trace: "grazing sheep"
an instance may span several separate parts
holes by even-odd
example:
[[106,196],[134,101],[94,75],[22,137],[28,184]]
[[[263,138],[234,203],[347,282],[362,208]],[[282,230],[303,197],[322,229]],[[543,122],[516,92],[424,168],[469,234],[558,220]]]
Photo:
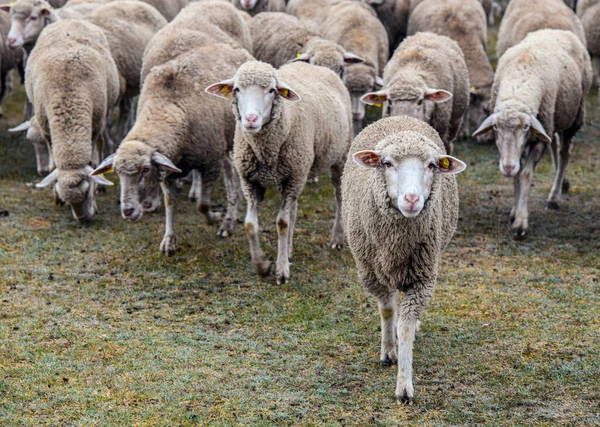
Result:
[[139,1],[116,1],[98,7],[87,19],[92,23],[103,29],[109,43],[112,54],[122,79],[122,96],[119,106],[119,116],[115,136],[118,144],[133,126],[135,110],[134,99],[140,92],[140,76],[145,49],[149,42],[158,31],[167,24],[166,19],[153,7]]
[[463,53],[457,43],[448,37],[426,32],[417,34],[408,38],[402,42],[385,68],[383,89],[377,92],[366,94],[361,100],[367,104],[378,105],[385,103],[383,111],[384,117],[406,115],[419,119],[428,123],[438,131],[448,154],[452,154],[453,144],[460,130],[469,102],[469,76]]
[[[148,4],[160,12],[168,21],[172,21],[179,12],[188,4],[190,0],[138,0]],[[123,1],[121,0],[69,0],[65,7],[69,8],[76,5],[89,4],[91,3],[104,4],[112,3],[114,1]]]
[[341,45],[348,51],[364,59],[363,63],[347,65],[343,79],[351,95],[354,133],[358,133],[362,127],[365,111],[365,106],[361,101],[362,96],[376,88],[382,87],[383,82],[380,76],[389,57],[389,43],[386,29],[369,6],[360,2],[350,1],[341,1],[330,6],[325,20],[320,24],[320,30],[324,37]]
[[[546,207],[550,209],[557,209],[574,136],[584,123],[586,97],[591,86],[592,72],[590,57],[584,45],[573,32],[561,30],[539,30],[528,35],[522,42],[506,51],[500,60],[493,89],[493,114],[485,120],[475,134],[494,132],[500,153],[500,170],[505,176],[514,177],[515,193],[515,203],[511,213],[512,228],[516,231],[516,238],[523,238],[528,232],[528,209],[527,205],[535,167],[544,154],[547,144],[551,144],[556,174]],[[520,160],[522,155],[526,155],[525,166],[521,167]]]
[[[17,67],[21,73],[22,70],[22,65],[24,53],[22,49],[12,49],[8,47],[7,40],[11,24],[10,15],[4,11],[0,11],[0,105],[4,99],[4,98],[10,87],[10,72]],[[2,107],[0,106],[0,118],[3,114]]]
[[[409,35],[427,31],[447,36],[456,41],[463,51],[469,74],[471,94],[467,119],[463,126],[467,134],[471,134],[490,112],[489,105],[491,94],[491,87],[493,83],[494,73],[487,55],[487,24],[484,10],[478,0],[412,0],[408,31]],[[490,136],[481,136],[479,142],[491,142]]]
[[[196,199],[200,210],[211,224],[220,218],[211,209],[211,192],[223,165],[228,202],[227,212],[218,233],[224,237],[230,235],[237,221],[240,198],[239,181],[228,156],[233,146],[235,119],[227,105],[204,93],[202,89],[210,83],[230,75],[244,62],[252,59],[249,53],[231,40],[212,40],[204,33],[199,34],[204,38],[193,38],[195,26],[212,33],[215,28],[205,19],[208,11],[216,8],[206,2],[185,9],[177,18],[159,32],[148,46],[147,53],[152,52],[154,61],[161,58],[165,61],[148,67],[139,104],[137,122],[115,154],[104,161],[94,173],[103,173],[113,165],[121,180],[121,208],[124,219],[136,221],[146,212],[157,209],[160,186],[165,197],[166,217],[165,235],[160,247],[161,252],[171,256],[177,249],[173,215],[177,179],[193,171],[200,179],[196,181],[199,193]],[[235,9],[228,3],[218,3],[221,7],[221,15],[225,16],[231,11],[237,16]],[[169,56],[174,52],[170,41],[179,46],[174,57]],[[179,40],[192,41],[185,50]],[[239,17],[241,25],[246,25]]]
[[529,33],[543,29],[552,29],[572,31],[580,40],[586,46],[586,41],[585,32],[580,20],[574,12],[561,0],[513,0],[509,3],[499,29],[496,51],[499,58],[511,47],[516,45],[524,39]]
[[258,14],[264,12],[284,12],[286,8],[286,4],[284,0],[231,0],[232,4],[238,9],[242,10],[246,12],[253,17]]
[[108,42],[102,31],[93,24],[79,20],[64,20],[51,25],[43,31],[29,57],[26,75],[26,92],[35,109],[35,130],[51,143],[53,156],[56,167],[37,187],[54,186],[57,199],[70,205],[74,216],[79,221],[89,220],[95,215],[96,207],[94,196],[96,184],[113,185],[101,177],[89,177],[93,165],[97,164],[104,151],[104,133],[107,117],[119,96],[119,80],[117,67],[110,53]]
[[[467,167],[462,161],[446,155],[443,144],[436,131],[424,122],[408,117],[391,117],[379,121],[363,130],[353,142],[343,176],[343,215],[349,246],[353,254],[361,283],[377,300],[380,312],[382,333],[380,363],[388,366],[398,362],[398,375],[395,395],[399,402],[409,402],[413,400],[412,361],[413,345],[423,312],[432,298],[438,274],[440,256],[455,232],[458,220],[459,199],[455,175]],[[398,291],[404,293],[398,313]]]
[[598,67],[598,77],[596,82],[599,87],[600,85],[600,0],[580,0],[577,10],[577,13],[580,18],[585,31],[588,51],[596,60]]
[[329,0],[289,0],[286,7],[286,13],[297,17],[304,22],[310,25],[318,26],[321,22],[327,18],[327,12],[329,5]]
[[362,58],[348,52],[340,45],[332,41],[324,39],[317,32],[312,30],[297,18],[287,14],[276,12],[264,12],[254,18],[250,27],[255,58],[260,61],[266,62],[277,68],[291,61],[303,61],[315,65],[327,67],[342,77],[346,64],[363,62]]
[[284,283],[290,279],[290,258],[292,254],[293,236],[297,210],[297,200],[309,177],[318,176],[329,168],[337,205],[336,215],[332,233],[332,247],[341,248],[344,237],[341,215],[341,177],[346,156],[351,139],[351,111],[349,94],[337,75],[328,69],[299,62],[288,64],[276,71],[271,65],[252,60],[242,65],[231,79],[222,81],[207,88],[207,92],[232,100],[233,109],[237,122],[234,146],[234,161],[242,181],[242,186],[248,207],[245,226],[250,245],[251,261],[261,276],[269,274],[271,263],[265,256],[260,246],[259,235],[258,210],[267,187],[277,187],[281,193],[282,201],[277,219],[278,241],[278,252],[276,270],[277,283]]
[[387,30],[390,47],[390,53],[392,53],[406,36],[410,4],[410,0],[362,0],[372,7]]

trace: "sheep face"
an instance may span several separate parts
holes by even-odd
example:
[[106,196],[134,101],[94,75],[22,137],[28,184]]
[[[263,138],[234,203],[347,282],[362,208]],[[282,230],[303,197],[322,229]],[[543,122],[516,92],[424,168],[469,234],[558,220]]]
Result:
[[283,99],[290,101],[299,101],[300,97],[285,83],[277,79],[274,68],[266,63],[252,61],[243,64],[233,78],[214,84],[206,88],[206,92],[223,98],[232,100],[236,117],[240,124],[243,132],[249,134],[257,134],[276,114],[277,104]]
[[346,67],[343,80],[351,95],[352,112],[353,120],[358,121],[363,120],[365,115],[365,106],[361,100],[365,94],[379,88],[383,85],[383,81],[376,73],[375,69],[372,65],[365,63],[359,63]]
[[114,170],[118,174],[121,187],[121,193],[120,197],[122,218],[131,221],[137,221],[142,217],[144,212],[154,212],[160,205],[160,183],[165,177],[168,172],[182,173],[179,169],[166,157],[144,143],[133,141],[127,141],[120,146],[118,152],[108,157],[92,173],[93,177]]
[[344,50],[342,46],[330,41],[321,39],[311,39],[306,46],[305,53],[300,54],[295,58],[288,62],[304,61],[313,65],[322,66],[335,72],[339,77],[343,79],[345,67],[350,64],[363,63],[364,59],[358,56]]
[[243,10],[251,10],[255,8],[255,7],[258,2],[258,0],[239,0],[240,5]]
[[450,92],[440,89],[428,88],[420,78],[421,82],[415,85],[403,86],[395,86],[389,89],[368,93],[360,99],[364,104],[380,106],[385,103],[384,117],[397,116],[406,115],[418,119],[427,123],[431,123],[432,116],[435,108],[435,104],[450,100],[453,96]]
[[393,144],[385,146],[382,150],[374,151],[367,150],[358,152],[353,155],[353,160],[361,166],[374,169],[383,176],[388,196],[392,207],[398,210],[407,218],[413,218],[420,214],[429,198],[433,182],[436,174],[455,174],[464,170],[467,166],[461,161],[453,157],[439,154],[437,150],[428,147],[427,140],[417,150],[406,150],[406,146]]
[[13,6],[11,10],[11,25],[7,40],[7,45],[12,49],[17,49],[22,47],[26,44],[35,43],[45,26],[47,18],[53,13],[49,5],[39,4],[33,6],[29,4],[17,5]]
[[500,158],[499,167],[502,174],[508,177],[514,177],[520,172],[520,160],[527,143],[532,137],[541,141],[548,143],[552,141],[541,124],[535,117],[524,113],[511,111],[509,112],[502,112],[493,114],[486,119],[474,134],[474,136],[479,136],[494,133],[497,145],[500,152]]

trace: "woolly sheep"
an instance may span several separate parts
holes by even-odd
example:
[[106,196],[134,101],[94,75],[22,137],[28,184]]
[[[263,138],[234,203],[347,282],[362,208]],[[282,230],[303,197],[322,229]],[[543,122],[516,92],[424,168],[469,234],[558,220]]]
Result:
[[134,99],[140,92],[140,76],[145,48],[158,31],[167,24],[166,19],[153,7],[138,1],[116,1],[98,7],[87,19],[94,24],[103,29],[109,43],[112,55],[122,78],[122,96],[119,106],[119,119],[115,135],[117,142],[121,141],[133,125],[135,112]]
[[383,90],[364,95],[362,101],[371,105],[379,105],[384,103],[383,113],[385,117],[403,115],[411,116],[427,122],[438,131],[448,154],[452,153],[453,143],[457,136],[469,103],[469,78],[467,68],[462,51],[456,42],[447,37],[425,32],[410,37],[402,42],[385,68]]
[[[188,4],[190,0],[138,0],[148,4],[160,12],[168,21],[172,21],[179,12]],[[69,0],[65,7],[69,8],[76,5],[88,4],[92,3],[103,4],[111,3],[114,1],[122,1],[120,0]]]
[[[471,133],[489,113],[489,104],[494,76],[494,72],[487,55],[487,24],[484,10],[478,0],[412,0],[411,5],[411,13],[409,19],[408,34],[413,35],[417,33],[428,31],[449,37],[455,40],[462,49],[469,72],[471,94],[467,119],[463,126],[467,134]],[[488,142],[490,137],[484,136],[479,138],[481,142]]]
[[286,7],[286,13],[290,14],[297,17],[304,22],[310,25],[314,25],[315,29],[327,16],[327,12],[329,5],[329,0],[289,0]]
[[330,6],[327,18],[320,25],[321,32],[325,38],[336,42],[342,46],[348,51],[362,58],[366,62],[348,65],[342,78],[351,95],[354,133],[358,133],[361,128],[365,113],[365,106],[361,101],[361,97],[375,88],[381,87],[383,82],[380,76],[389,57],[389,42],[385,28],[371,8],[365,4],[353,1],[341,1]]
[[516,45],[525,38],[527,34],[542,29],[555,29],[573,31],[585,46],[586,42],[585,32],[580,20],[574,12],[560,0],[513,0],[509,3],[499,29],[496,51],[499,58],[511,47]]
[[70,205],[74,216],[78,221],[88,221],[95,215],[96,209],[94,194],[96,184],[113,185],[101,177],[88,177],[93,165],[97,164],[104,151],[104,133],[107,117],[119,96],[119,83],[117,67],[110,53],[108,42],[102,31],[93,24],[78,20],[64,20],[50,26],[43,31],[29,57],[26,75],[26,91],[35,108],[34,122],[37,130],[51,143],[56,169],[36,186],[40,188],[53,185],[58,199]]
[[[0,105],[10,87],[10,72],[17,67],[21,71],[22,67],[23,53],[22,49],[10,49],[6,43],[11,24],[10,15],[3,11],[0,12]],[[3,114],[2,107],[0,106],[0,118]]]
[[245,11],[253,17],[258,14],[264,12],[284,12],[286,8],[286,4],[284,0],[231,0],[232,4],[238,9]]
[[[153,67],[146,76],[139,102],[138,118],[134,127],[114,155],[107,158],[93,173],[100,174],[113,168],[119,175],[121,186],[121,214],[126,220],[137,221],[145,212],[157,209],[156,197],[162,187],[166,209],[165,235],[159,249],[165,254],[172,255],[176,249],[176,237],[174,229],[174,208],[177,179],[185,176],[192,171],[198,171],[201,179],[201,193],[197,200],[199,209],[211,224],[219,220],[219,215],[211,211],[211,192],[223,166],[228,200],[227,212],[219,230],[219,235],[225,237],[231,234],[237,221],[239,204],[241,197],[237,175],[228,156],[233,144],[235,120],[227,105],[203,92],[203,88],[214,81],[232,74],[243,62],[253,59],[248,52],[231,42],[212,41],[206,38],[203,45],[194,44],[177,56]],[[173,32],[173,40],[177,40],[176,33],[189,34],[190,30],[180,25],[178,18],[157,34]],[[154,52],[155,38],[148,48]],[[197,8],[198,18],[202,17],[202,8]],[[227,11],[231,5],[224,3],[223,11]],[[170,45],[164,44],[163,49],[170,49]]]
[[242,65],[233,78],[216,83],[207,88],[207,92],[232,100],[233,109],[237,122],[234,146],[234,161],[241,178],[243,191],[247,202],[245,229],[249,240],[251,259],[259,274],[265,277],[269,272],[271,263],[265,256],[260,246],[259,237],[258,209],[267,187],[277,187],[283,197],[276,223],[278,232],[278,252],[276,268],[277,283],[284,283],[290,279],[290,258],[292,254],[294,229],[297,211],[297,200],[310,176],[317,176],[330,168],[337,206],[332,235],[332,248],[341,248],[344,237],[341,216],[341,177],[346,156],[351,139],[351,111],[349,94],[338,76],[330,70],[300,62],[289,63],[276,71],[271,65],[252,60]]
[[583,27],[584,27],[588,50],[593,57],[595,57],[598,67],[598,74],[597,83],[600,87],[600,0],[580,0],[577,9],[577,13],[581,20]]
[[[500,60],[493,89],[493,114],[484,121],[475,134],[494,131],[500,154],[500,169],[503,175],[514,178],[515,192],[515,203],[511,213],[512,228],[516,231],[515,238],[522,238],[528,233],[528,209],[527,205],[535,167],[544,154],[547,144],[551,145],[556,174],[546,207],[557,210],[574,136],[584,123],[586,97],[591,86],[592,72],[590,57],[582,42],[571,31],[557,30],[541,30],[529,34],[522,42],[506,51]],[[522,154],[526,155],[525,166],[521,167],[520,161]]]
[[410,0],[361,0],[373,8],[387,31],[389,40],[390,52],[394,52],[396,48],[404,38],[406,36],[410,4]]
[[255,58],[260,61],[266,62],[277,68],[291,61],[303,61],[315,65],[324,66],[342,76],[346,64],[363,62],[362,58],[348,52],[339,44],[323,38],[316,32],[312,30],[297,18],[287,14],[276,12],[264,12],[254,18],[250,27]]
[[[432,298],[438,274],[440,256],[456,230],[459,208],[459,196],[454,175],[467,168],[463,162],[446,154],[443,144],[436,131],[426,123],[410,117],[389,117],[381,120],[363,130],[352,143],[343,178],[343,215],[349,246],[355,259],[359,277],[363,285],[377,300],[380,312],[382,333],[380,363],[387,366],[398,362],[398,375],[395,395],[399,402],[411,402],[414,395],[412,377],[412,349],[422,314]],[[398,290],[404,294],[398,311]]]

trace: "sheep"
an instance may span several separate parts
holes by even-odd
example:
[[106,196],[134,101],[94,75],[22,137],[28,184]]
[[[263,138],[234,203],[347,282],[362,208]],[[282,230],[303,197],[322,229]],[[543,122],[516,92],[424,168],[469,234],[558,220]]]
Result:
[[595,57],[598,67],[597,85],[600,86],[600,0],[580,0],[577,10],[577,13],[581,20],[583,27],[584,27],[588,50],[593,57]]
[[[217,9],[213,5],[203,3],[185,9],[177,18],[159,32],[149,45],[147,51],[153,53],[153,59],[164,58],[164,62],[148,68],[140,98],[136,124],[114,155],[107,158],[93,173],[100,174],[114,168],[121,180],[121,208],[123,218],[132,221],[138,221],[144,213],[156,209],[159,183],[164,195],[166,211],[165,235],[159,249],[163,254],[172,255],[177,250],[173,214],[177,179],[193,171],[199,171],[202,191],[197,200],[199,209],[211,224],[220,218],[211,209],[211,192],[223,165],[228,199],[228,209],[218,233],[223,237],[230,236],[237,221],[240,198],[239,181],[227,154],[232,150],[235,120],[228,106],[201,91],[208,84],[233,73],[243,62],[253,59],[249,53],[231,40],[212,40],[204,34],[204,39],[196,39],[174,57],[165,54],[173,51],[171,42],[184,39],[189,41],[195,26],[211,34],[214,29],[206,19],[208,11]],[[236,14],[235,9],[228,3],[215,3],[221,6],[221,16],[226,16],[231,11]],[[157,51],[161,48],[166,52],[162,55]],[[148,126],[149,121],[156,125]]]
[[367,94],[361,99],[365,104],[380,105],[385,102],[383,117],[403,115],[407,115],[426,121],[439,132],[448,154],[452,154],[453,144],[460,130],[469,102],[469,76],[463,53],[456,42],[447,37],[425,32],[410,37],[402,42],[384,69],[384,88],[377,92]]
[[[546,204],[547,209],[558,209],[558,203],[563,184],[574,136],[584,123],[586,97],[591,86],[592,72],[590,57],[585,47],[573,32],[562,30],[540,30],[527,35],[523,41],[506,51],[500,60],[493,89],[493,114],[486,119],[475,133],[476,135],[493,131],[500,151],[500,170],[506,177],[514,177],[515,201],[511,214],[512,227],[518,240],[524,238],[528,231],[528,198],[535,168],[543,155],[547,144],[551,145],[556,171],[555,179]],[[522,155],[526,155],[525,166],[521,167],[520,160]]]
[[231,0],[232,3],[236,8],[246,12],[253,17],[258,14],[264,12],[284,12],[286,8],[286,4],[284,0]]
[[297,200],[309,177],[319,175],[327,169],[331,170],[331,180],[334,187],[337,206],[331,241],[332,248],[340,249],[343,244],[344,235],[341,217],[341,177],[345,160],[351,139],[351,110],[349,93],[337,75],[329,69],[300,62],[289,63],[276,71],[271,65],[256,61],[251,61],[242,65],[232,78],[209,86],[206,91],[217,96],[231,100],[237,123],[234,144],[234,161],[241,178],[243,191],[247,202],[245,229],[249,240],[251,260],[260,276],[265,276],[270,272],[271,263],[265,256],[260,246],[259,235],[258,210],[267,187],[277,187],[283,197],[276,223],[278,234],[278,253],[276,267],[276,279],[279,284],[289,281],[294,229],[297,211]]
[[297,18],[287,14],[276,12],[266,12],[258,15],[254,18],[250,27],[255,58],[260,61],[266,62],[277,68],[291,61],[304,61],[315,65],[324,66],[342,76],[346,64],[359,63],[365,61],[352,53],[346,51],[343,47],[336,43],[323,38],[316,32],[312,30]]
[[586,41],[585,32],[580,20],[574,12],[561,0],[512,0],[509,4],[507,8],[499,30],[496,50],[498,58],[502,57],[506,50],[523,40],[527,34],[542,29],[555,29],[572,31],[580,40],[586,46]]
[[43,31],[30,55],[26,72],[26,91],[35,108],[35,130],[41,132],[43,137],[51,143],[56,169],[35,186],[41,188],[53,185],[58,199],[70,205],[74,216],[78,221],[87,221],[92,219],[96,211],[94,192],[96,184],[113,185],[110,181],[100,177],[88,177],[93,165],[97,164],[104,149],[104,131],[107,117],[119,96],[119,80],[117,67],[110,53],[108,42],[102,31],[93,24],[79,20],[64,20],[51,25]]
[[99,6],[86,20],[103,29],[108,40],[113,57],[116,63],[122,80],[122,96],[119,106],[119,118],[115,134],[117,142],[121,141],[133,125],[135,112],[134,99],[140,92],[140,76],[145,48],[155,34],[168,23],[166,19],[153,7],[138,1],[116,1]]
[[314,25],[316,29],[322,21],[326,19],[329,5],[329,0],[289,0],[286,7],[286,13],[290,14],[297,17],[308,25]]
[[345,70],[343,80],[351,94],[354,134],[360,131],[365,114],[365,106],[361,101],[361,97],[375,88],[381,87],[383,82],[380,76],[389,57],[389,43],[386,29],[377,17],[374,11],[368,5],[353,1],[341,1],[330,6],[327,13],[327,17],[320,25],[320,30],[324,37],[337,43],[344,47],[347,51],[359,56],[365,62],[348,65]]
[[[489,104],[494,76],[494,72],[487,55],[487,26],[485,12],[478,0],[412,0],[411,5],[411,13],[409,18],[408,35],[428,31],[449,37],[455,40],[463,51],[469,74],[471,95],[468,112],[463,128],[469,135],[489,113]],[[479,142],[490,142],[489,136],[483,136],[479,138]]]
[[[355,260],[360,280],[367,291],[377,299],[381,320],[382,333],[380,363],[386,367],[398,362],[398,374],[395,395],[399,402],[408,403],[413,400],[412,361],[413,344],[422,314],[432,298],[438,274],[440,255],[451,239],[457,227],[459,207],[459,198],[455,175],[466,168],[465,163],[446,154],[443,144],[436,131],[427,124],[417,119],[404,116],[385,118],[369,126],[358,135],[352,144],[342,180],[343,205],[342,209],[348,243]],[[398,290],[404,294],[398,311]]]
[[[173,20],[178,13],[191,1],[189,0],[138,0],[150,5],[160,12],[169,22]],[[69,0],[65,7],[69,8],[76,5],[95,3],[100,4],[106,4],[121,0]]]
[[[6,41],[8,37],[11,22],[10,17],[6,12],[0,10],[0,103],[1,104],[10,87],[10,72],[17,67],[21,73],[22,67],[23,53],[22,49],[12,49],[8,48]],[[0,118],[4,114],[1,105],[0,106]]]
[[410,0],[363,0],[374,9],[387,31],[389,40],[390,52],[394,52],[397,47],[406,36],[409,12],[410,4]]

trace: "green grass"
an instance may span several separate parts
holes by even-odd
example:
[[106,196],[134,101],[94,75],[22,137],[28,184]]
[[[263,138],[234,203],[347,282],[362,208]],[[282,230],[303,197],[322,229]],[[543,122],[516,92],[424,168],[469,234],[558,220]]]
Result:
[[[569,170],[572,189],[563,199],[559,213],[543,210],[553,175],[549,156],[538,166],[530,206],[531,235],[525,242],[514,242],[507,222],[513,194],[511,182],[499,175],[497,148],[463,141],[456,144],[456,155],[471,166],[458,179],[461,192],[461,214],[458,232],[443,258],[436,295],[426,313],[414,352],[416,402],[408,408],[394,402],[396,370],[378,366],[379,322],[376,304],[359,285],[350,252],[327,249],[334,208],[332,190],[326,179],[307,187],[300,200],[291,283],[281,286],[257,278],[249,261],[247,243],[240,226],[228,241],[216,238],[216,228],[207,225],[182,193],[175,212],[180,251],[169,260],[158,253],[165,214],[148,215],[133,225],[119,217],[118,188],[111,188],[97,199],[101,212],[91,226],[76,225],[68,207],[54,207],[52,192],[31,187],[37,180],[33,148],[5,130],[20,121],[22,92],[19,88],[4,106],[8,116],[0,124],[0,210],[8,210],[9,217],[0,217],[0,426],[54,425],[77,426],[181,425],[251,426],[292,425],[416,425],[420,426],[491,425],[600,425],[600,128],[589,125],[579,134]],[[262,239],[266,251],[275,257],[278,195],[271,191],[261,211]],[[590,120],[600,124],[596,96],[590,98]],[[216,194],[216,203],[224,203],[222,189]]]

